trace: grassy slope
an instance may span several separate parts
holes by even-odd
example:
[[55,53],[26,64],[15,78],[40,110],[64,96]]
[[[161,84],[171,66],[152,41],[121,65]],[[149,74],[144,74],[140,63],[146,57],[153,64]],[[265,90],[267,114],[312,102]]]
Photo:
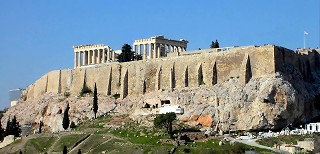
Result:
[[[169,136],[162,132],[148,128],[138,126],[138,125],[129,122],[125,125],[120,126],[118,129],[112,128],[104,128],[102,125],[111,121],[112,117],[107,117],[103,118],[100,118],[92,122],[88,122],[80,126],[75,130],[85,132],[85,134],[70,134],[66,133],[60,134],[59,139],[57,136],[51,137],[39,137],[28,141],[24,149],[21,149],[24,154],[47,152],[50,147],[53,152],[62,152],[63,146],[67,146],[69,153],[73,146],[78,142],[84,138],[88,134],[92,134],[74,149],[72,150],[71,154],[76,154],[80,148],[83,153],[90,153],[95,154],[104,151],[108,153],[149,153],[149,152],[156,153],[166,153],[176,146],[172,145],[158,143],[159,139],[169,138]],[[239,153],[244,152],[245,149],[255,149],[263,153],[269,151],[251,147],[238,143],[230,145],[228,143],[222,146],[218,145],[220,139],[214,138],[204,142],[191,142],[184,146],[177,147],[176,153],[187,153],[185,152],[194,153]]]

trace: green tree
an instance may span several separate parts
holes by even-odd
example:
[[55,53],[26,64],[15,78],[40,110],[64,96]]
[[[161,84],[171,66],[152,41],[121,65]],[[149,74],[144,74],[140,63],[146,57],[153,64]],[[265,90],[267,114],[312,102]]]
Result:
[[67,147],[65,145],[63,149],[63,154],[67,154],[68,152]]
[[212,41],[210,47],[211,48],[215,48],[215,43],[216,42]]
[[93,109],[95,120],[96,118],[96,114],[98,110],[98,102],[97,91],[96,82],[94,86],[93,101]]
[[133,54],[132,49],[130,45],[128,44],[124,44],[122,47],[122,52],[118,57],[118,61],[121,62],[126,62],[134,60],[134,52]]
[[62,125],[65,130],[68,129],[70,122],[70,121],[68,113],[69,109],[70,109],[69,104],[70,103],[68,103],[66,108],[64,112],[64,117],[63,118]]
[[12,122],[11,123],[10,116],[7,121],[7,124],[5,132],[5,136],[10,135],[14,134],[13,133],[13,129]]
[[0,141],[2,141],[5,135],[4,129],[2,128],[1,119],[0,120]]
[[39,123],[39,133],[42,133],[43,122],[41,120]]
[[170,136],[172,138],[173,138],[172,129],[172,123],[176,118],[176,114],[172,112],[164,114],[157,115],[157,116],[154,120],[154,126],[157,128],[165,128],[167,132]]
[[215,49],[216,48],[219,48],[219,43],[217,39],[214,44]]
[[77,127],[76,126],[74,122],[72,120],[69,127],[72,129]]
[[10,135],[14,135],[16,137],[20,136],[21,130],[19,123],[19,121],[18,123],[15,115],[11,121],[10,120],[10,116],[7,122],[6,130],[5,132],[5,136]]
[[14,137],[19,137],[21,132],[21,129],[19,123],[16,118],[16,116],[14,116],[11,123],[12,123],[12,128],[13,134],[10,134],[16,136]]

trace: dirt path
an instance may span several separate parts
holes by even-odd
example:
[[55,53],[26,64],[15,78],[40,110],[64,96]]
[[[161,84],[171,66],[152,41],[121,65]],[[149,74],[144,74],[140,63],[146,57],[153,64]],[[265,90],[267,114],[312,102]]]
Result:
[[51,147],[50,145],[50,149],[49,147],[48,152],[49,154],[52,153],[53,148],[60,142],[57,141],[59,141],[61,137],[59,134],[58,137],[55,141],[54,144],[53,143]]
[[108,142],[113,139],[115,138],[111,138],[105,141],[100,144],[99,144],[92,148],[88,150],[85,154],[89,153],[93,150],[99,146]]
[[30,135],[26,137],[21,137],[21,141],[19,141],[19,143],[14,144],[10,144],[7,146],[1,149],[0,148],[0,153],[12,153],[16,152],[20,150],[23,151],[25,149],[27,142],[31,139],[37,138],[40,137],[48,137],[53,135],[51,134],[32,134],[34,135]]
[[86,140],[88,140],[91,136],[93,134],[91,134],[87,135],[84,139],[81,139],[83,140],[79,142],[81,143],[79,143],[68,152],[69,153],[71,153],[75,150],[80,146],[86,142]]

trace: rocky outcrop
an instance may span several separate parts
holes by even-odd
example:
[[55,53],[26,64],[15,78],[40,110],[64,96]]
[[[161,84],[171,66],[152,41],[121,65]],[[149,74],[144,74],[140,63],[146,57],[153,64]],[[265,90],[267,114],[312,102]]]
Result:
[[[141,122],[146,122],[146,115],[156,114],[159,110],[156,105],[160,106],[160,100],[170,100],[172,105],[180,105],[184,110],[184,114],[178,115],[178,119],[192,125],[213,126],[225,131],[230,129],[237,130],[251,130],[280,129],[292,123],[305,122],[316,116],[320,115],[319,108],[320,104],[315,101],[320,95],[320,85],[316,83],[311,84],[302,80],[302,75],[295,70],[289,67],[285,73],[278,73],[263,77],[250,79],[247,84],[241,84],[238,78],[231,78],[225,82],[219,83],[212,86],[189,87],[171,90],[160,90],[148,93],[144,95],[135,95],[122,99],[116,99],[112,97],[99,96],[99,107],[97,115],[100,116],[107,114],[124,114],[128,115],[134,120]],[[28,123],[37,123],[42,120],[47,129],[54,132],[63,130],[61,125],[64,108],[68,102],[70,105],[69,113],[71,120],[77,124],[93,117],[92,106],[92,96],[80,97],[74,97],[47,93],[36,99],[19,102],[16,106],[12,107],[6,112],[1,122],[4,127],[7,119],[11,116],[16,115],[21,124]],[[150,104],[150,108],[144,108],[146,103]]]

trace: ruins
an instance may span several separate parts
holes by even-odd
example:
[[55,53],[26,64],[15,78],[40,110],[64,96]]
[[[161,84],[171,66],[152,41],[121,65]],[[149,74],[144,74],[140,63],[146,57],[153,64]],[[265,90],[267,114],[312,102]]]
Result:
[[[183,39],[177,40],[173,40],[167,39],[162,35],[160,36],[156,36],[149,38],[145,39],[135,40],[133,46],[133,52],[137,55],[141,55],[144,60],[149,59],[165,57],[171,53],[176,53],[179,55],[187,50],[187,45],[188,41]],[[92,65],[117,61],[117,58],[119,50],[114,50],[110,47],[103,44],[91,44],[89,45],[85,45],[73,46],[74,52],[74,68],[85,66]]]
[[[224,82],[231,78],[239,79],[240,83],[245,84],[249,82],[251,78],[257,78],[286,70],[284,65],[292,65],[300,69],[305,81],[311,81],[310,77],[311,70],[319,69],[319,50],[312,49],[308,49],[293,51],[280,46],[271,45],[232,47],[212,49],[206,49],[194,51],[186,51],[188,41],[184,40],[179,41],[166,39],[162,36],[158,36],[147,39],[135,40],[133,44],[133,51],[140,55],[143,48],[143,54],[144,60],[134,61],[126,63],[113,63],[116,59],[115,51],[108,46],[102,44],[98,45],[88,45],[74,46],[75,64],[73,69],[60,70],[49,72],[27,88],[26,93],[27,99],[31,98],[35,98],[47,92],[60,93],[69,92],[73,95],[78,95],[85,85],[92,89],[95,82],[101,95],[106,95],[120,94],[123,99],[129,95],[138,95],[159,90],[167,90],[171,91],[177,88],[209,86]],[[180,53],[173,56],[167,56],[171,53]],[[81,67],[88,65],[92,67]]]
[[85,45],[73,46],[74,52],[74,68],[94,64],[99,64],[104,63],[115,60],[115,53],[110,47],[103,44],[98,44],[94,45],[93,44],[89,45]]
[[[180,39],[180,41],[176,40],[165,39],[163,35],[159,35],[161,36],[156,36],[146,39],[135,40],[133,46],[133,51],[134,51],[136,55],[143,55],[143,56],[144,61],[146,59],[150,59],[157,58],[166,57],[168,53],[180,53],[186,51],[188,41],[183,39]],[[142,48],[143,50],[143,54],[142,53]]]

